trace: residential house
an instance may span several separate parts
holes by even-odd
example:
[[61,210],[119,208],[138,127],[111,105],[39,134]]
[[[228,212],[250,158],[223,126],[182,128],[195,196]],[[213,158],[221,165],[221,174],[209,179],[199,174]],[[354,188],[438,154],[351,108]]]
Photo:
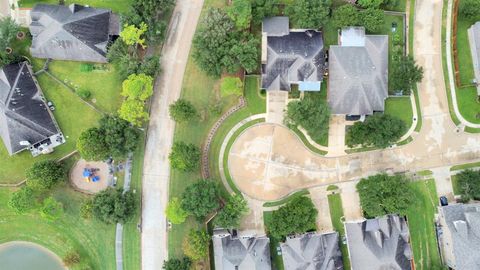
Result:
[[287,237],[285,243],[281,243],[281,248],[284,267],[287,270],[339,270],[343,269],[342,255],[339,246],[339,234],[336,232],[326,233],[322,234],[313,232],[300,235],[294,235]]
[[439,241],[441,249],[443,261],[449,267],[456,270],[475,270],[480,269],[480,203],[472,204],[454,204],[438,207],[439,213],[438,219],[439,229]]
[[388,35],[365,35],[365,27],[349,27],[341,30],[339,37],[339,44],[330,46],[329,52],[328,101],[331,108],[332,114],[357,115],[371,115],[375,112],[383,112],[385,108],[385,100],[388,95]]
[[32,35],[32,44],[30,50],[33,57],[42,58],[49,58],[57,60],[67,60],[93,62],[98,62],[102,63],[107,62],[106,56],[108,45],[118,37],[120,30],[119,17],[108,9],[100,9],[74,4],[68,6],[58,5],[38,4],[31,10],[31,23],[29,27]]
[[213,242],[215,269],[218,270],[271,270],[270,249],[269,245],[270,241],[266,236],[246,235],[238,235],[236,231],[230,231],[222,229],[218,229],[214,231],[212,238]]
[[477,87],[477,95],[480,96],[480,21],[472,25],[468,30],[468,39],[469,37],[470,48],[472,59],[474,70],[475,80]]
[[9,154],[12,155],[26,149],[30,150],[33,156],[53,151],[53,148],[66,142],[49,108],[46,103],[41,90],[38,84],[32,74],[32,69],[26,61],[21,63],[5,65],[0,71],[0,135]]
[[383,217],[355,222],[345,222],[345,228],[347,241],[352,270],[409,270],[413,269],[413,256],[409,241],[409,232],[407,224],[404,218],[397,215],[388,215]]

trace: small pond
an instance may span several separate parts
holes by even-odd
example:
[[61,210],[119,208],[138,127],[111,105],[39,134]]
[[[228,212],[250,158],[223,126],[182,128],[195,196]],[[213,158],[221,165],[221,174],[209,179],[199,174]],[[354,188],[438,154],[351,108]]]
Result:
[[3,270],[47,270],[63,270],[67,269],[63,265],[59,257],[47,249],[39,245],[28,242],[14,241],[16,242],[9,242],[4,244],[0,244],[0,268]]

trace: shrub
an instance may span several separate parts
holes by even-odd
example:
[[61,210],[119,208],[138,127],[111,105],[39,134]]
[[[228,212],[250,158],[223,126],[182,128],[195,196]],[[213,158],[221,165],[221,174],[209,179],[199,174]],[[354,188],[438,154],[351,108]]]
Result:
[[238,227],[240,225],[241,217],[248,212],[248,208],[247,203],[241,195],[237,195],[233,194],[228,200],[226,204],[222,209],[216,216],[214,221],[215,225],[222,228],[231,229]]
[[27,185],[32,188],[42,190],[51,188],[60,181],[64,181],[66,177],[66,171],[63,164],[55,162],[54,160],[45,160],[43,161],[35,162],[26,172],[27,181]]
[[204,218],[210,213],[219,208],[219,191],[218,187],[214,181],[208,180],[200,180],[195,183],[191,185],[186,188],[182,195],[181,206],[187,213],[191,214],[201,221]]
[[456,175],[457,180],[457,184],[459,188],[459,191],[463,201],[467,202],[473,199],[476,200],[480,200],[480,172],[471,170],[465,170]]
[[181,259],[174,258],[170,258],[168,261],[164,261],[163,268],[161,269],[168,270],[190,270],[191,262],[191,260],[187,257],[185,257]]
[[33,208],[35,204],[35,200],[33,197],[33,193],[32,189],[27,186],[25,186],[20,189],[14,192],[8,202],[8,206],[14,210],[17,214],[22,214]]
[[385,15],[383,11],[379,9],[375,8],[369,8],[363,11],[362,11],[360,16],[361,20],[360,21],[368,32],[375,33],[379,32],[383,26],[385,21]]
[[188,216],[188,213],[182,208],[180,200],[175,197],[170,200],[170,201],[167,206],[165,213],[169,221],[174,224],[180,224],[184,222]]
[[81,89],[77,91],[76,90],[77,95],[81,98],[85,100],[88,100],[91,96],[91,92],[89,90],[85,89]]
[[480,19],[480,1],[476,0],[461,0],[459,6],[459,11],[461,16],[464,16],[469,19],[474,20]]
[[396,117],[384,114],[375,114],[369,117],[363,122],[356,122],[348,131],[346,135],[347,146],[352,147],[356,145],[361,145],[364,147],[374,146],[375,147],[385,148],[398,141],[407,129],[405,122]]
[[174,103],[169,105],[169,113],[171,118],[175,121],[179,123],[184,122],[195,120],[197,117],[198,119],[198,113],[196,109],[193,104],[189,101],[185,99],[179,99]]
[[203,259],[207,257],[209,249],[210,237],[206,231],[200,230],[191,230],[187,237],[183,240],[183,248],[184,254],[194,261],[198,261]]
[[56,220],[62,216],[64,212],[62,203],[56,200],[52,197],[47,197],[43,202],[43,204],[40,210],[40,216],[48,220],[52,221]]
[[62,260],[65,265],[66,266],[70,268],[80,263],[81,259],[79,252],[76,250],[70,250],[63,258],[63,260]]
[[169,156],[170,163],[172,168],[175,169],[186,172],[194,171],[199,167],[200,163],[201,154],[199,148],[193,144],[189,144],[182,142],[175,142],[173,145],[172,150]]

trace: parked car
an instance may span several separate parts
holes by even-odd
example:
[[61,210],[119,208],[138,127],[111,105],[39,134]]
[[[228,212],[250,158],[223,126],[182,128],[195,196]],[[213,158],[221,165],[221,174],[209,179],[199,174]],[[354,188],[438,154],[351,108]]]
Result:
[[440,202],[441,206],[447,206],[448,204],[448,200],[445,196],[441,196],[440,198]]

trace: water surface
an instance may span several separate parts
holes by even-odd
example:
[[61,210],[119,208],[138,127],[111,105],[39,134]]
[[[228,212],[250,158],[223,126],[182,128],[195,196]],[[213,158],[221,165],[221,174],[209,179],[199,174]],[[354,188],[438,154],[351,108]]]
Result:
[[67,269],[63,265],[59,257],[47,249],[34,243],[17,241],[13,242],[9,242],[4,244],[0,244],[0,269],[5,270],[63,270]]

